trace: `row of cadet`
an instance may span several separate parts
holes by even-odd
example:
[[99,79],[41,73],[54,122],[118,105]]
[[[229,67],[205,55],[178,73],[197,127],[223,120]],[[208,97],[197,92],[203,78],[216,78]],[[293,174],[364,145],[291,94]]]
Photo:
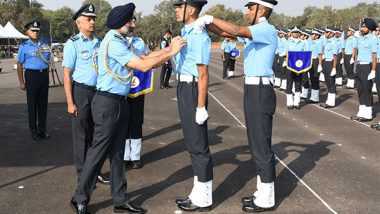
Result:
[[[376,70],[379,70],[380,54],[376,54],[380,51],[380,33],[379,29],[380,21],[377,25],[374,20],[367,18],[363,23],[359,31],[352,27],[348,27],[346,33],[342,30],[330,27],[323,29],[314,28],[302,30],[296,27],[290,30],[277,29],[278,37],[278,45],[275,58],[273,65],[273,69],[275,74],[274,87],[286,92],[287,96],[287,105],[288,109],[300,109],[300,103],[301,99],[305,99],[309,103],[320,103],[320,81],[325,82],[328,90],[327,100],[319,106],[326,108],[333,108],[336,104],[336,87],[341,86],[345,89],[352,89],[356,88],[359,98],[360,107],[357,115],[352,117],[353,120],[358,120],[363,122],[372,120],[373,93],[379,92],[379,76]],[[307,57],[298,61],[293,65],[289,65],[291,52],[310,52],[311,59]],[[297,67],[298,66],[304,68],[300,72],[291,67]],[[301,66],[311,61],[310,66]],[[342,74],[345,70],[346,75]]]

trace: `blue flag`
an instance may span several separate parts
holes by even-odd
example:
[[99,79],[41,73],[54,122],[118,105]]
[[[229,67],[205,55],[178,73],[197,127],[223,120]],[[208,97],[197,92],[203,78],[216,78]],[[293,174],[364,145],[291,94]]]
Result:
[[154,74],[152,70],[150,70],[146,72],[144,72],[134,69],[133,72],[133,77],[131,83],[131,87],[128,97],[135,98],[141,95],[149,93],[153,91],[153,82]]
[[309,70],[312,66],[312,52],[310,51],[289,51],[288,53],[288,57],[287,68],[293,72],[300,74]]
[[233,50],[231,50],[230,53],[230,58],[233,59],[237,59],[240,55],[240,51],[237,49]]

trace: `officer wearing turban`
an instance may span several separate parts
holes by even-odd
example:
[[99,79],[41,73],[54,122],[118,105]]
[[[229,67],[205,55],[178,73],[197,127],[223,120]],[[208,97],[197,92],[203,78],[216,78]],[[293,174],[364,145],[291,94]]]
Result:
[[125,5],[114,7],[108,14],[106,25],[110,30],[105,36],[99,47],[98,60],[99,64],[98,73],[96,84],[97,91],[91,104],[92,111],[95,125],[94,132],[94,138],[91,146],[88,151],[81,175],[79,181],[78,186],[71,204],[77,213],[88,213],[87,207],[91,197],[96,178],[106,158],[109,157],[110,161],[111,194],[114,206],[114,212],[145,213],[144,209],[131,203],[127,192],[125,175],[124,158],[123,160],[125,142],[127,138],[126,133],[129,115],[129,104],[127,100],[130,88],[133,69],[137,69],[144,72],[160,65],[171,58],[185,45],[185,41],[179,38],[174,38],[171,46],[155,54],[151,57],[141,58],[135,55],[129,48],[126,37],[130,31],[129,28],[134,27],[133,15],[135,8],[133,2]]
[[356,116],[351,117],[352,120],[356,120],[360,122],[365,122],[373,120],[372,108],[373,102],[372,87],[373,83],[372,81],[375,77],[377,62],[377,42],[376,37],[371,33],[376,30],[377,26],[374,20],[366,17],[362,23],[361,30],[362,37],[359,39],[358,46],[358,62],[355,83],[357,86],[357,91],[359,99],[359,110]]

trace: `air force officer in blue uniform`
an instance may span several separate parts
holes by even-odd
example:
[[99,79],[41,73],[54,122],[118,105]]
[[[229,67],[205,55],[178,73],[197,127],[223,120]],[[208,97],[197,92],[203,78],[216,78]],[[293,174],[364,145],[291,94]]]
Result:
[[240,27],[230,23],[208,16],[204,16],[197,20],[197,28],[201,28],[207,25],[207,28],[220,36],[233,38],[240,37],[246,38],[244,66],[245,81],[244,92],[244,108],[248,139],[257,176],[257,191],[251,196],[242,198],[243,207],[241,208],[246,212],[260,212],[274,209],[275,203],[275,193],[274,182],[276,177],[275,170],[275,161],[274,154],[271,147],[272,141],[272,126],[273,116],[276,106],[276,97],[271,80],[274,75],[272,68],[273,63],[278,41],[277,34],[275,27],[268,23],[268,19],[274,7],[278,2],[275,0],[250,0],[246,5],[248,8],[247,15],[252,24],[250,27]]
[[[30,39],[20,45],[18,52],[18,59],[17,57],[18,64],[17,68],[20,85],[20,90],[26,90],[28,109],[29,127],[31,134],[33,140],[45,139],[49,139],[49,136],[46,131],[46,123],[48,100],[49,76],[49,64],[51,57],[51,53],[47,44],[39,40],[40,34],[40,23],[36,20],[25,25],[26,33]],[[24,77],[24,67],[25,69],[25,80]]]
[[128,94],[131,86],[132,69],[137,69],[144,72],[154,67],[158,67],[171,58],[183,47],[185,41],[179,38],[174,38],[171,46],[145,58],[138,57],[132,51],[128,49],[128,42],[125,37],[129,31],[129,27],[133,27],[134,23],[132,18],[135,8],[133,3],[115,7],[109,12],[106,25],[110,30],[106,35],[99,48],[98,60],[99,64],[98,74],[96,87],[98,91],[96,93],[91,104],[92,111],[95,125],[94,132],[94,139],[87,153],[86,159],[76,192],[71,202],[71,205],[77,213],[87,213],[87,206],[91,197],[96,178],[107,156],[109,157],[110,163],[111,192],[115,212],[144,213],[145,210],[132,204],[127,193],[123,155],[129,116],[129,105],[127,101]]

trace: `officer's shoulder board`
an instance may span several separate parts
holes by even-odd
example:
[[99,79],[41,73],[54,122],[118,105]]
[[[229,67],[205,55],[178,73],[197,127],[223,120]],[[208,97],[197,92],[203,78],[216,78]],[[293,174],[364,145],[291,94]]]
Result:
[[68,39],[74,42],[78,40],[79,38],[79,36],[75,35],[73,36],[72,36]]
[[123,37],[117,34],[115,34],[114,37],[115,38],[122,41],[125,39]]

